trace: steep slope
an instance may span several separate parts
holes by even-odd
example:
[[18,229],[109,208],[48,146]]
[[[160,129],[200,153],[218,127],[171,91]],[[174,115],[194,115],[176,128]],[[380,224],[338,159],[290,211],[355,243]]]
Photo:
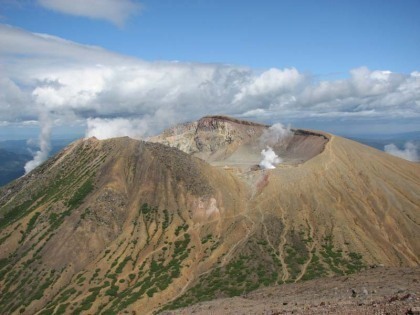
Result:
[[112,314],[129,311],[146,314],[159,310],[170,309],[220,297],[240,295],[260,287],[327,276],[353,273],[373,264],[384,264],[390,266],[418,266],[420,249],[416,237],[420,231],[420,166],[388,155],[350,140],[319,132],[291,130],[270,146],[286,161],[272,170],[263,170],[257,167],[268,126],[218,116],[204,118],[197,122],[175,127],[150,140],[162,144],[123,138],[100,141],[93,138],[77,141],[31,173],[0,190],[0,284],[5,293],[0,298],[0,313],[49,314]]
[[[242,186],[232,175],[211,168],[206,164],[179,151],[162,145],[141,142],[127,138],[102,141],[91,139],[78,141],[38,169],[1,191],[1,268],[1,282],[5,293],[0,298],[0,314],[19,312],[31,314],[43,308],[42,314],[78,312],[85,310],[92,312],[106,311],[114,313],[135,302],[146,311],[156,308],[159,300],[171,297],[190,281],[188,268],[198,268],[202,265],[213,264],[215,259],[242,235],[228,229],[229,222],[245,207]],[[211,246],[203,246],[200,239],[208,234],[207,227],[216,235],[227,239]],[[157,300],[152,298],[156,291],[163,291]],[[123,296],[116,297],[118,290],[125,292]],[[238,198],[230,198],[230,192],[234,193]]]
[[[252,192],[246,213],[249,232],[231,257],[230,262],[200,279],[197,284],[182,297],[173,303],[173,308],[221,296],[234,296],[254,289],[254,280],[265,285],[303,280],[335,274],[346,274],[355,272],[369,265],[382,264],[393,266],[417,266],[419,262],[420,245],[417,236],[420,231],[420,165],[399,159],[353,141],[327,134],[318,134],[329,139],[323,151],[304,163],[279,165],[275,170],[255,170],[231,166],[229,170],[247,183]],[[315,137],[316,133],[309,132],[308,136]],[[305,134],[304,130],[294,132],[300,134]],[[288,154],[287,147],[282,154]]]

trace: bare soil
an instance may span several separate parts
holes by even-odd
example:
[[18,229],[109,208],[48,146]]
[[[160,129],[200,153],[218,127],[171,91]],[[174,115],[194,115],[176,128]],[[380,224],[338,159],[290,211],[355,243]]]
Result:
[[400,268],[376,267],[354,275],[318,279],[299,283],[285,284],[280,286],[264,288],[239,297],[221,299],[200,303],[186,308],[162,313],[167,315],[196,314],[228,315],[253,314],[275,315],[280,314],[346,314],[350,315],[373,314],[411,314],[414,309],[420,306],[420,268]]

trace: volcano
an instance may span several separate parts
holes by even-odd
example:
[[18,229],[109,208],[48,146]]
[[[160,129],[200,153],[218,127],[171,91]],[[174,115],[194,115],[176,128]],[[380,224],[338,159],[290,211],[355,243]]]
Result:
[[[394,267],[417,267],[420,262],[420,226],[420,164],[400,159],[353,141],[323,132],[269,126],[222,116],[208,116],[194,122],[178,125],[144,141],[135,140],[128,137],[100,140],[94,138],[78,140],[28,174],[0,189],[0,314],[115,314],[127,312],[134,314],[149,314],[223,297],[243,295],[258,288],[358,272],[374,265]],[[269,145],[282,162],[270,170],[260,168],[261,151]]]

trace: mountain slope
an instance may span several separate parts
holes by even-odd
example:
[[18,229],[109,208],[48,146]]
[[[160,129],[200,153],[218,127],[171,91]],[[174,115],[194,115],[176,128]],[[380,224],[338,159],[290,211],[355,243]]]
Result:
[[323,133],[292,129],[272,147],[285,161],[272,170],[263,170],[258,167],[261,140],[270,127],[219,116],[205,118],[192,124],[178,126],[150,140],[164,144],[121,138],[100,141],[93,138],[77,141],[31,173],[0,190],[0,284],[6,293],[0,297],[0,313],[48,314],[75,313],[115,314],[127,310],[145,314],[161,309],[170,309],[218,297],[239,295],[262,286],[292,282],[331,275],[352,273],[372,264],[383,264],[391,266],[414,266],[419,264],[419,246],[415,236],[419,234],[420,166],[388,155],[350,140]]
[[[89,293],[94,282],[109,291],[109,300],[113,297],[112,290],[116,284],[116,275],[124,277],[131,283],[144,275],[137,269],[143,263],[149,267],[163,257],[167,257],[173,265],[167,271],[171,276],[164,279],[164,283],[179,279],[179,285],[185,285],[186,279],[180,276],[186,268],[179,263],[194,259],[201,254],[200,229],[191,226],[209,218],[215,222],[226,216],[235,216],[237,209],[243,208],[241,185],[234,177],[222,171],[208,170],[208,165],[177,150],[161,145],[141,142],[127,138],[104,141],[92,139],[77,142],[22,180],[16,181],[1,191],[2,231],[0,238],[2,249],[2,280],[7,293],[0,298],[1,313],[13,312],[24,303],[31,313],[44,307],[51,313],[52,308],[45,304],[53,295],[59,301],[64,285],[67,299],[73,298],[81,303],[74,307],[74,311],[78,312],[91,306],[96,309],[100,306],[90,302]],[[190,253],[185,246],[196,243],[197,249]],[[235,202],[228,195],[233,190],[239,198]],[[223,247],[236,240],[234,235]],[[90,281],[85,283],[79,279],[87,280],[88,274]],[[73,296],[67,296],[68,292],[74,292]],[[154,288],[154,284],[149,284],[150,290]],[[101,279],[93,282],[92,277]],[[128,284],[119,284],[122,288]],[[149,302],[151,309],[155,305]]]

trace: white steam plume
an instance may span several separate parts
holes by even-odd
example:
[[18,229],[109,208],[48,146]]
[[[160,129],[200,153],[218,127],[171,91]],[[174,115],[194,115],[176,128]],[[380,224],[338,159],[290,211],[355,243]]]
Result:
[[289,126],[286,127],[280,123],[276,123],[268,128],[268,129],[264,131],[260,138],[260,141],[261,145],[266,146],[275,146],[287,144],[288,140],[290,139],[293,134]]
[[398,157],[406,160],[416,162],[420,161],[418,152],[419,150],[419,145],[414,143],[410,141],[409,141],[404,144],[404,149],[399,149],[396,145],[392,143],[384,146],[384,151],[387,153]]
[[260,167],[264,169],[275,169],[275,164],[278,164],[282,162],[281,158],[278,157],[271,147],[267,146],[267,148],[262,150],[261,153],[263,159],[262,160],[259,164]]
[[259,140],[261,146],[267,147],[261,151],[262,159],[258,166],[264,169],[274,169],[276,164],[282,163],[282,159],[273,151],[272,147],[286,146],[293,135],[293,133],[290,128],[290,126],[286,127],[280,123],[276,123],[264,131]]
[[24,167],[25,171],[25,175],[31,171],[35,168],[43,163],[47,159],[51,149],[50,142],[52,123],[50,118],[47,113],[41,113],[39,119],[41,129],[39,141],[39,149],[34,155],[33,160],[27,162]]

